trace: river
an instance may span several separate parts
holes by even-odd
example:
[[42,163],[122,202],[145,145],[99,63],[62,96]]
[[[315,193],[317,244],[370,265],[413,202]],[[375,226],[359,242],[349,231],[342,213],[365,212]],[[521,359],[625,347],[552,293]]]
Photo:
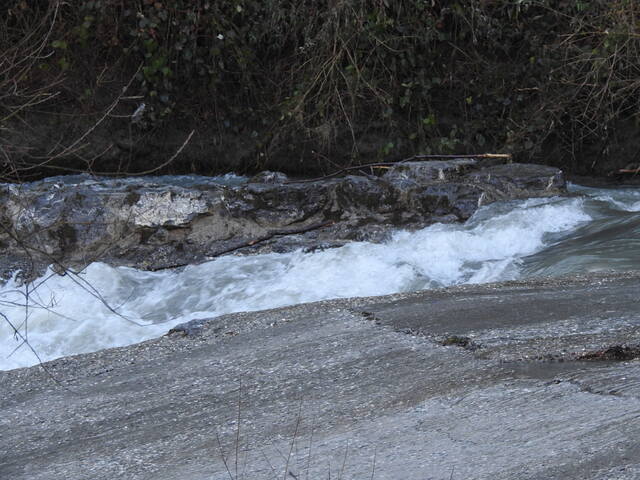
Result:
[[[162,335],[173,325],[194,319],[211,317],[233,312],[265,309],[332,298],[381,295],[398,292],[437,288],[466,283],[478,283],[596,271],[622,271],[640,268],[640,188],[600,189],[569,185],[570,196],[497,203],[481,208],[466,224],[436,224],[414,232],[398,231],[385,243],[354,242],[343,247],[311,252],[274,253],[249,256],[228,255],[206,263],[169,271],[151,272],[97,263],[91,264],[79,278],[48,273],[29,287],[27,305],[25,309],[26,288],[11,280],[0,287],[0,312],[7,317],[0,320],[0,371],[38,364],[38,357],[13,331],[10,323],[19,329],[42,361],[69,355],[135,343]],[[189,178],[175,177],[174,182],[188,183]],[[238,177],[228,178],[222,181],[239,182]]]

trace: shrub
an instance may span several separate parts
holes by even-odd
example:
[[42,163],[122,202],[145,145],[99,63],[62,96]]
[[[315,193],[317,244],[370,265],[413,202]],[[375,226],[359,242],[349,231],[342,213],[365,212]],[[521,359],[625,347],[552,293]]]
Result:
[[[520,159],[537,159],[551,147],[575,156],[582,146],[609,140],[612,127],[619,121],[635,117],[638,107],[638,9],[633,0],[486,0],[482,1],[380,0],[337,0],[330,2],[274,0],[259,1],[117,0],[70,1],[58,4],[56,19],[42,1],[11,0],[1,23],[3,52],[25,47],[24,39],[47,26],[47,17],[53,26],[50,38],[28,75],[16,78],[29,94],[21,96],[24,108],[10,108],[13,120],[31,106],[23,100],[36,92],[56,93],[56,112],[88,114],[105,109],[132,75],[131,96],[123,98],[108,120],[117,127],[128,124],[130,114],[141,100],[147,105],[141,122],[135,125],[134,135],[143,136],[168,123],[192,124],[212,131],[221,150],[228,138],[240,139],[246,169],[258,169],[279,158],[281,169],[301,158],[304,169],[350,164],[374,156],[391,159],[414,153],[475,153],[492,149],[507,150]],[[16,76],[11,70],[0,73],[0,88],[6,90]]]

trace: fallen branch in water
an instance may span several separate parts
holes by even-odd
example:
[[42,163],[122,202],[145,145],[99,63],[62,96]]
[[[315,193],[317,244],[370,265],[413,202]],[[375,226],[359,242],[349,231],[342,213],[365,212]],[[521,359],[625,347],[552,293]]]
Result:
[[[209,258],[213,258],[239,250],[247,247],[251,247],[271,239],[277,236],[300,234],[326,227],[333,225],[335,221],[327,221],[298,228],[280,229],[272,230],[259,237],[253,239],[249,241],[243,241],[230,247],[211,253],[206,256]],[[181,263],[149,269],[154,272],[182,267],[189,265],[189,263]]]
[[349,171],[367,168],[388,168],[398,164],[419,160],[453,159],[469,159],[492,158],[497,158],[512,159],[512,154],[475,154],[453,155],[448,154],[436,155],[424,155],[415,155],[399,161],[391,162],[377,162],[348,167],[344,168],[323,176],[310,179],[296,180],[292,180],[285,182],[285,184],[302,183],[309,183],[330,178]]

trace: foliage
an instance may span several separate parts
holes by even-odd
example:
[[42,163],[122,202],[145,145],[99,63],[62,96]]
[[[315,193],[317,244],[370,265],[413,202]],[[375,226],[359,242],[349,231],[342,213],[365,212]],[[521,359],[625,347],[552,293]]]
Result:
[[[103,105],[134,73],[133,93],[148,106],[138,127],[141,131],[178,119],[197,126],[208,125],[222,138],[229,135],[247,140],[247,166],[258,168],[277,156],[346,164],[374,155],[392,158],[412,153],[462,153],[501,149],[514,153],[521,159],[537,158],[551,143],[574,155],[581,146],[605,139],[616,122],[637,115],[640,25],[634,0],[460,0],[448,2],[433,0],[333,0],[329,2],[276,0],[253,1],[171,0],[75,0],[62,3],[46,54],[38,57],[37,74],[20,80],[35,91],[63,79],[61,88],[67,108],[85,112]],[[4,48],[19,41],[47,11],[42,1],[12,0],[2,27]],[[136,106],[130,103],[117,110],[123,117]]]

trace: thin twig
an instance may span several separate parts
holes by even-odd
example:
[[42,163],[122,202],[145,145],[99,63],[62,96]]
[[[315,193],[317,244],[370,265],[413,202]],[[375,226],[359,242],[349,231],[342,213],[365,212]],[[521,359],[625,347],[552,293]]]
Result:
[[343,173],[349,171],[372,167],[386,167],[413,161],[427,160],[444,159],[476,159],[487,158],[506,159],[510,160],[512,158],[511,154],[466,154],[462,155],[417,155],[393,162],[376,162],[358,165],[356,166],[346,167],[323,176],[309,179],[295,180],[284,182],[285,184],[304,183],[314,182],[334,177]]
[[309,442],[306,471],[306,480],[309,480],[309,476],[312,454],[312,444],[315,427],[316,418],[314,417],[311,428]]
[[26,345],[34,355],[38,361],[39,365],[50,379],[59,386],[70,392],[74,392],[72,389],[65,385],[57,378],[52,373],[47,366],[45,366],[43,361],[37,352],[31,344],[19,331],[12,323],[6,315],[0,311],[0,315],[13,330],[15,336],[19,338],[22,342],[20,346]]
[[270,468],[274,479],[277,480],[278,476],[277,477],[277,473],[273,465],[268,458],[264,451],[265,450],[261,448],[260,451],[261,452],[264,459],[266,461]]
[[342,478],[346,464],[349,449],[349,445],[348,440],[347,440],[345,448],[345,451],[341,468],[338,478],[338,480],[342,480]]
[[286,459],[285,468],[283,478],[283,480],[287,480],[287,476],[289,472],[289,468],[290,458],[296,441],[300,423],[301,421],[301,414],[303,402],[301,397],[300,401],[298,413],[296,420],[296,423],[293,435],[291,441],[290,447],[288,455]]
[[241,410],[242,381],[240,377],[239,383],[238,400],[236,426],[235,451],[235,476],[236,480],[238,480],[238,460],[239,454],[240,432]]
[[138,73],[142,67],[141,63],[135,72],[131,77],[126,85],[122,89],[120,93],[98,121],[91,126],[87,131],[79,137],[70,145],[54,156],[47,158],[47,161],[51,161],[71,152],[81,142],[97,128],[109,115],[116,107],[132,83]]
[[137,176],[148,175],[162,169],[167,166],[177,158],[186,146],[190,141],[194,134],[196,130],[192,130],[185,140],[175,153],[166,161],[160,165],[148,170],[140,172],[131,173],[127,172],[127,176]]
[[229,468],[226,457],[224,453],[224,452],[218,431],[216,430],[216,437],[219,449],[220,454],[224,465],[230,480],[234,480],[234,478]]
[[377,445],[374,449],[374,455],[372,467],[372,471],[370,479],[373,480],[374,480],[375,471],[377,455]]

